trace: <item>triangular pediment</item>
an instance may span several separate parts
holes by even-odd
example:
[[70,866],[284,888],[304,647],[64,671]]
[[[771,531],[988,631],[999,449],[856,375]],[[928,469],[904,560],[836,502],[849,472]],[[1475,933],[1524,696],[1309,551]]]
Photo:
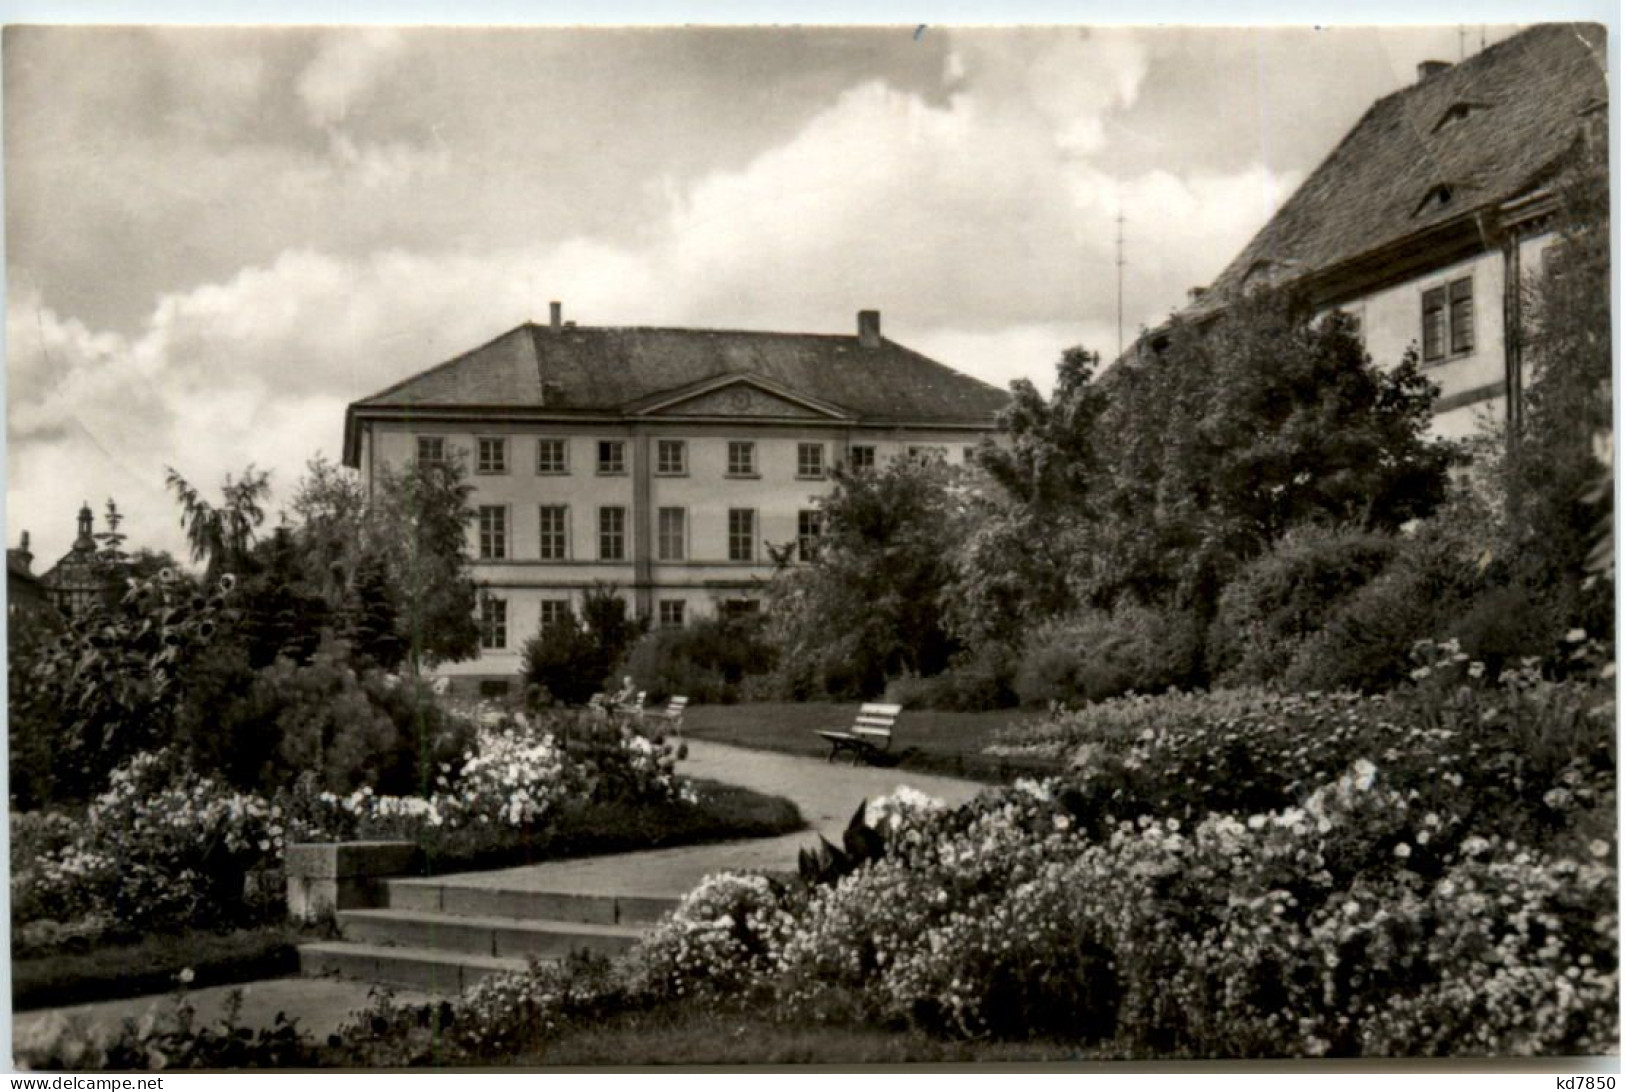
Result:
[[665,392],[644,401],[634,411],[638,416],[657,417],[720,417],[768,419],[847,419],[852,415],[838,406],[812,398],[756,376],[731,376],[710,380],[681,389]]

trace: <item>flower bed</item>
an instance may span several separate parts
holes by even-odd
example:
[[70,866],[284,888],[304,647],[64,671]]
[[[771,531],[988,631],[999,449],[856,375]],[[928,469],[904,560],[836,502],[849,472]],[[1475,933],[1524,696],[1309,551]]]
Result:
[[188,769],[169,752],[142,753],[113,772],[108,788],[81,814],[57,812],[13,816],[13,941],[41,951],[181,927],[246,925],[274,919],[282,913],[282,852],[287,841],[347,841],[365,837],[418,841],[432,859],[477,851],[491,857],[507,846],[527,850],[547,840],[563,818],[587,808],[679,806],[695,802],[694,788],[675,774],[672,748],[642,736],[628,725],[559,716],[536,726],[510,720],[482,726],[459,764],[443,763],[423,797],[381,795],[366,787],[342,797],[319,789],[313,774],[272,799],[232,790],[217,779]]
[[[1611,694],[1602,682],[1549,682],[1524,669],[1491,684],[1446,645],[1410,690],[1380,700],[1346,695],[1181,695],[1059,717],[1041,728],[1078,762],[1068,776],[992,790],[953,810],[906,791],[872,804],[850,846],[877,838],[882,850],[833,883],[808,886],[754,874],[708,878],[623,964],[597,999],[621,1012],[662,1005],[771,1014],[792,1026],[831,1020],[960,1038],[1068,1041],[1103,1058],[1607,1054],[1616,1049],[1618,969]],[[524,1026],[532,1054],[567,1028],[582,1002],[514,983],[489,989],[528,990]]]
[[1341,695],[1187,695],[1129,706],[1062,716],[1044,727],[1077,762],[1068,775],[991,790],[955,809],[906,791],[869,804],[838,861],[830,849],[805,862],[807,881],[732,873],[708,878],[620,964],[547,968],[489,981],[456,1003],[416,1010],[380,1003],[316,1060],[332,1065],[484,1063],[545,1055],[547,1041],[616,1014],[665,1011],[746,1012],[790,1026],[881,1027],[951,1039],[1069,1042],[1099,1058],[1589,1055],[1618,1049],[1618,935],[1612,694],[1604,680],[1554,682],[1521,668],[1491,683],[1446,645],[1408,689],[1380,700]]

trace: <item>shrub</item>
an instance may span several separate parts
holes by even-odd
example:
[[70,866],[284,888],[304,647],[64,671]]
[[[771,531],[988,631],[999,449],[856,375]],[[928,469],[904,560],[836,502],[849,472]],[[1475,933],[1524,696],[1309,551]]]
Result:
[[639,625],[627,618],[625,601],[617,595],[613,586],[598,584],[585,595],[580,616],[567,609],[524,644],[522,674],[530,687],[543,689],[552,700],[567,705],[584,705],[593,694],[605,689],[613,669],[640,634]]
[[1410,669],[1410,649],[1420,640],[1454,635],[1477,596],[1504,576],[1507,548],[1498,541],[1494,516],[1480,499],[1463,492],[1444,510],[1398,539],[1396,555],[1383,571],[1344,599],[1325,619],[1323,628],[1303,643],[1284,674],[1283,684],[1297,690],[1359,689],[1369,691],[1383,690],[1403,681]]
[[[235,616],[227,604],[237,581],[228,574],[207,594],[168,568],[152,578],[131,580],[125,597],[112,609],[91,611],[73,620],[57,639],[17,648],[30,654],[12,678],[10,713],[30,726],[30,734],[47,736],[51,749],[49,789],[55,799],[80,802],[100,792],[110,771],[140,752],[170,743],[177,709],[188,701],[183,668],[203,649],[207,648]],[[34,775],[32,787],[47,783]]]
[[1613,700],[1607,683],[1544,680],[1534,671],[1514,671],[1493,682],[1453,644],[1423,646],[1415,680],[1387,695],[1366,698],[1353,693],[1284,695],[1255,690],[1119,699],[1008,729],[1001,733],[1000,750],[1032,750],[1051,755],[1072,753],[1078,790],[1102,815],[1172,815],[1190,821],[1216,811],[1255,814],[1289,807],[1357,762],[1381,760],[1411,801],[1543,846],[1565,837],[1593,837],[1591,809],[1611,807],[1614,789]]
[[341,795],[366,787],[385,795],[427,792],[438,764],[458,758],[472,742],[472,725],[441,708],[426,684],[369,669],[357,674],[344,642],[325,642],[307,665],[281,659],[257,672],[249,671],[239,649],[226,648],[201,658],[190,674],[202,692],[219,691],[211,717],[190,716],[191,726],[183,728],[183,746],[188,759],[201,770],[216,770],[239,789],[273,794],[307,772],[313,773],[321,789]]
[[1206,649],[1208,670],[1216,681],[1225,684],[1269,682],[1283,674],[1300,645],[1321,628],[1327,616],[1353,592],[1367,583],[1387,565],[1397,550],[1394,536],[1348,528],[1304,527],[1289,533],[1270,550],[1241,570],[1222,592]]
[[795,895],[789,887],[763,875],[739,873],[710,875],[684,897],[676,909],[638,946],[631,968],[632,990],[659,1000],[687,996],[732,997],[775,968],[794,923]]
[[1132,691],[1155,692],[1188,682],[1197,664],[1197,637],[1193,618],[1176,612],[1123,604],[1111,612],[1088,611],[1063,621],[1042,626],[1028,639],[1015,680],[1015,690],[1024,705],[1100,701]]
[[911,709],[930,709],[977,712],[1011,707],[1017,703],[1013,657],[999,646],[993,645],[974,653],[961,653],[955,656],[946,670],[939,675],[928,677],[907,674],[889,681],[883,700]]
[[[672,746],[644,737],[625,724],[587,714],[555,713],[534,724],[522,717],[479,726],[474,744],[457,759],[436,764],[432,790],[416,795],[389,795],[364,786],[344,796],[323,790],[314,775],[307,774],[278,799],[302,837],[318,840],[388,837],[420,841],[431,854],[441,853],[443,835],[483,828],[525,836],[546,835],[565,807],[585,803],[694,801],[693,787],[676,775]],[[468,850],[467,838],[455,848]]]
[[1565,628],[1565,618],[1558,604],[1551,595],[1518,582],[1486,589],[1475,596],[1467,610],[1457,619],[1441,626],[1440,631],[1458,639],[1463,652],[1472,659],[1483,662],[1492,677],[1513,666],[1526,656],[1541,654],[1556,645]]
[[314,771],[325,790],[343,794],[367,785],[381,788],[386,770],[396,762],[403,744],[389,715],[375,707],[362,683],[344,661],[324,651],[309,666],[296,666],[288,660],[279,660],[257,676],[249,701],[272,715],[268,718],[278,741],[277,764],[280,771]]
[[176,711],[174,745],[200,769],[215,771],[237,788],[251,790],[284,783],[278,752],[282,737],[274,722],[281,702],[258,683],[261,673],[251,665],[247,647],[240,641],[223,641],[200,650],[183,669],[184,684],[192,699]]
[[650,701],[661,702],[674,695],[686,695],[694,702],[724,704],[737,700],[744,677],[768,672],[774,663],[772,649],[765,639],[763,621],[758,617],[702,618],[682,628],[654,630],[640,638],[616,673],[631,675],[648,693]]
[[140,755],[112,773],[108,789],[95,799],[67,837],[60,820],[36,820],[27,824],[37,836],[49,830],[51,847],[13,873],[14,920],[105,921],[129,932],[185,925],[238,924],[257,920],[279,908],[280,893],[261,885],[259,902],[250,902],[249,874],[279,862],[285,832],[280,811],[262,797],[237,793],[213,778],[197,775],[168,752]]
[[380,793],[423,794],[431,790],[437,771],[467,753],[476,743],[475,722],[444,707],[433,692],[430,682],[370,669],[360,675],[360,681],[374,707],[383,713],[395,727],[396,748],[391,754],[372,760],[379,772],[376,788]]
[[591,640],[573,613],[567,611],[543,627],[538,634],[526,641],[523,650],[523,675],[528,686],[542,689],[550,700],[570,705],[584,705],[592,695],[606,688],[607,670],[598,670],[598,656]]
[[63,742],[60,712],[53,704],[29,700],[33,667],[62,634],[62,625],[53,612],[15,609],[9,614],[7,631],[9,703],[8,707],[9,787],[13,811],[37,808],[56,798],[57,762]]
[[1596,837],[1570,854],[1496,832],[1494,810],[1470,815],[1420,797],[1413,785],[1430,776],[1424,757],[1384,751],[1382,767],[1362,756],[1340,771],[1323,762],[1289,805],[1258,810],[1199,811],[1185,819],[1121,782],[1120,791],[1094,796],[1060,780],[990,791],[961,809],[905,808],[873,825],[886,839],[883,859],[814,894],[784,943],[780,995],[794,1012],[817,1012],[826,993],[856,998],[857,1017],[970,1037],[1052,1035],[1138,1057],[1257,1057],[1408,1053],[1537,1054],[1607,1052],[1617,1029],[1617,923],[1611,841]]
[[899,705],[908,710],[940,708],[938,703],[948,699],[951,694],[951,687],[943,683],[941,675],[926,678],[913,674],[906,674],[889,681],[882,696],[885,702]]

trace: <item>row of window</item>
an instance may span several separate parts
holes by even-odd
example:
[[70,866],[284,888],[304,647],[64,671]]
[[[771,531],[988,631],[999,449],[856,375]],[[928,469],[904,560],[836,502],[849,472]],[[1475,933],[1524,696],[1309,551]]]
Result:
[[[539,506],[537,561],[565,561],[571,559],[568,505]],[[478,507],[478,547],[481,560],[511,560],[509,508],[503,505]],[[663,561],[683,561],[688,559],[688,513],[683,507],[660,507],[656,514],[656,559]],[[621,562],[628,559],[627,509],[623,506],[606,506],[598,508],[598,561]],[[728,561],[757,561],[758,517],[755,509],[730,509],[728,513]],[[823,529],[823,513],[817,510],[800,510],[797,515],[797,555],[800,560],[811,560]]]
[[[479,621],[480,644],[481,650],[501,650],[509,647],[507,600],[493,595],[486,595],[481,599]],[[657,604],[657,614],[659,626],[666,629],[679,628],[686,624],[686,602],[682,600],[660,600]],[[570,609],[569,599],[559,598],[540,600],[540,628],[544,629],[565,617]],[[725,602],[722,606],[723,615],[749,614],[759,609],[759,601],[746,599]]]
[[[511,470],[511,437],[477,437],[474,472],[486,475],[508,474]],[[537,438],[535,472],[540,475],[570,475],[569,443],[565,438]],[[688,474],[688,440],[660,439],[656,441],[655,474],[665,476],[684,476]],[[760,475],[755,441],[727,441],[726,474],[731,477],[754,477]],[[827,474],[826,445],[820,442],[802,442],[797,445],[796,477],[821,480]],[[598,440],[596,470],[599,475],[624,475],[627,471],[626,440]],[[421,435],[416,438],[418,464],[442,463],[448,458],[447,439],[442,436]],[[850,448],[851,467],[857,470],[875,466],[876,450],[875,445],[855,445]],[[936,456],[946,458],[946,446],[913,445],[908,448],[909,457]],[[969,463],[973,447],[964,448],[964,458]]]

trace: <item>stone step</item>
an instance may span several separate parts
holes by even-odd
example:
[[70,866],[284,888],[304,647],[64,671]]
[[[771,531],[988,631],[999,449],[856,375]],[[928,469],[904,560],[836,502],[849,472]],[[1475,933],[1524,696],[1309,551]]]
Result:
[[620,925],[652,925],[678,904],[677,896],[611,895],[531,890],[461,884],[453,877],[416,879],[393,879],[386,882],[386,908],[454,916]]
[[574,951],[587,951],[611,957],[631,948],[647,929],[643,925],[544,920],[506,916],[476,916],[391,908],[340,911],[337,916],[343,938],[360,944],[418,948],[500,958],[562,958]]
[[337,976],[454,995],[490,975],[527,970],[528,961],[521,958],[505,958],[413,948],[336,941],[311,943],[299,946],[301,974],[305,977]]

